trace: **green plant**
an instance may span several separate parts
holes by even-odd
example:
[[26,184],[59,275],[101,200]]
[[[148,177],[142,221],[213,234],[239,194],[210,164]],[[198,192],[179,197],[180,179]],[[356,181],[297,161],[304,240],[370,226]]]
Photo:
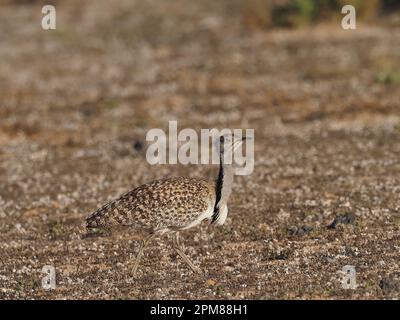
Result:
[[315,14],[317,7],[317,3],[313,0],[294,0],[296,9],[296,12],[294,24],[297,25],[309,24],[314,20]]

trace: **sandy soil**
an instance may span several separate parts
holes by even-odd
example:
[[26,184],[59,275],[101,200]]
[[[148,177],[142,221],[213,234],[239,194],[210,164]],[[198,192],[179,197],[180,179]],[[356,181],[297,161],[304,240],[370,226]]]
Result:
[[[174,298],[228,299],[363,298],[400,298],[400,162],[400,25],[380,23],[359,25],[357,31],[344,31],[334,24],[296,30],[265,30],[244,25],[239,11],[225,2],[172,1],[57,1],[57,30],[45,31],[40,28],[41,8],[38,4],[0,5],[0,299],[43,298],[113,299]],[[203,226],[184,232],[185,250],[205,275],[194,275],[174,252],[168,239],[156,239],[147,251],[136,279],[130,273],[138,245],[135,235],[125,232],[81,240],[76,234],[87,215],[108,200],[142,183],[165,176],[184,175],[214,179],[216,167],[212,166],[151,166],[146,162],[144,149],[138,148],[151,128],[167,128],[168,120],[178,120],[179,128],[255,128],[255,170],[251,176],[236,177],[228,220],[223,227]],[[57,277],[57,289],[47,291],[41,288],[42,268],[46,265],[55,265]],[[342,269],[344,265],[355,265],[358,288],[346,290],[341,287]]]

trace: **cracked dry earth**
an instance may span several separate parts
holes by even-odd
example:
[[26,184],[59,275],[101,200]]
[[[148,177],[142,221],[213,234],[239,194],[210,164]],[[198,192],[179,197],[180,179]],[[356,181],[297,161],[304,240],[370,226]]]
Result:
[[[200,4],[174,0],[153,5],[132,1],[82,1],[79,7],[76,1],[57,1],[58,30],[45,32],[39,28],[40,7],[36,5],[3,5],[0,14],[0,299],[141,299],[146,298],[253,299],[362,299],[400,298],[400,293],[400,162],[400,84],[390,73],[400,72],[400,26],[362,25],[355,31],[342,31],[334,25],[322,25],[312,29],[284,30],[247,29],[234,14],[226,12],[221,4],[205,1]],[[230,212],[225,226],[216,228],[206,224],[183,233],[185,251],[203,271],[203,275],[193,275],[172,249],[169,239],[155,239],[146,252],[136,279],[129,276],[139,244],[134,234],[119,232],[112,235],[81,239],[77,235],[86,216],[106,201],[145,182],[165,176],[184,175],[213,179],[217,168],[211,165],[186,166],[178,165],[149,166],[145,158],[145,133],[152,128],[167,128],[168,120],[178,120],[178,128],[255,128],[255,168],[252,176],[237,176],[229,206]],[[56,266],[57,287],[53,291],[41,288],[42,268],[46,265]],[[344,290],[341,285],[342,269],[345,265],[355,266],[357,289]]]

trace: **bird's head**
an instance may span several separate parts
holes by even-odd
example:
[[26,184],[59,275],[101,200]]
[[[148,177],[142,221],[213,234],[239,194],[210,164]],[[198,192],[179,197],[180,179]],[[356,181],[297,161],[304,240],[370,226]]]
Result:
[[231,152],[233,154],[247,139],[251,139],[248,137],[232,133],[230,133],[226,134],[220,135],[215,144],[218,152],[221,155],[225,153]]

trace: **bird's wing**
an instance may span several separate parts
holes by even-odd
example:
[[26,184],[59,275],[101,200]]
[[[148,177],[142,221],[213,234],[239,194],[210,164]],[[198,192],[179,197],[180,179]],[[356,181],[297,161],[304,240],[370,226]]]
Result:
[[207,182],[203,180],[190,178],[178,177],[158,180],[143,185],[124,194],[115,200],[111,201],[96,211],[87,218],[87,228],[110,227],[114,225],[126,225],[151,229],[167,227],[182,227],[188,224],[209,209],[215,199],[212,186]]

